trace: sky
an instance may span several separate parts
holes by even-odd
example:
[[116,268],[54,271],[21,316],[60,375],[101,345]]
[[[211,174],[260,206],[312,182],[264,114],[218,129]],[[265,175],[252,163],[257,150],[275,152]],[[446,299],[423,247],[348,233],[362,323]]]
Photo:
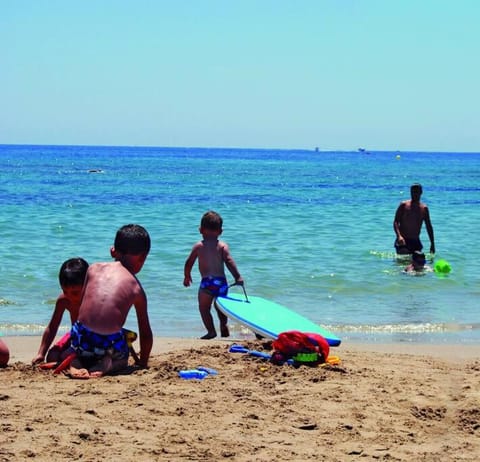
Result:
[[480,152],[480,1],[476,0],[156,0],[0,0],[0,144],[47,144],[256,148],[342,150],[435,151]]

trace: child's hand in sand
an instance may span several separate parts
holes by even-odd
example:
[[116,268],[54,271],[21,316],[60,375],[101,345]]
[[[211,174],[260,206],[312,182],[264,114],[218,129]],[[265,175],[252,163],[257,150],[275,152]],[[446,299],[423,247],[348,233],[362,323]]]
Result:
[[43,355],[37,355],[31,360],[32,365],[36,365],[42,363],[44,360],[45,359]]

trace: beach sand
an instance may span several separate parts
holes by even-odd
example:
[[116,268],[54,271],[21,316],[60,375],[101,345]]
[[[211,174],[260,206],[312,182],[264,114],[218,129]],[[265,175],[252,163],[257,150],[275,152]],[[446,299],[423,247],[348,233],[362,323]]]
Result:
[[[233,341],[156,338],[149,369],[132,371],[127,374],[85,381],[73,380],[62,374],[56,375],[28,365],[41,340],[36,337],[3,337],[12,352],[9,367],[0,370],[0,461],[24,460],[47,461],[75,460],[88,461],[175,461],[180,460],[203,461],[307,461],[478,461],[480,456],[480,347],[450,346],[344,344],[330,353],[339,356],[342,362],[336,366],[308,367],[276,366],[247,354],[227,352]],[[177,370],[193,368],[200,365],[216,369],[219,375],[200,380],[184,380],[178,377]],[[247,348],[261,350],[267,345],[260,341],[242,342]]]

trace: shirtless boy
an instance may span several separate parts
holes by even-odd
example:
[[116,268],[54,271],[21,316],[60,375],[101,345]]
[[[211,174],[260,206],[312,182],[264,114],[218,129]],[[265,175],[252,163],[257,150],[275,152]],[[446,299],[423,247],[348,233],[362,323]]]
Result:
[[393,223],[393,227],[396,234],[395,248],[397,253],[401,255],[411,254],[417,250],[422,250],[423,246],[420,240],[420,234],[423,222],[425,222],[426,229],[430,240],[430,253],[435,254],[434,231],[430,219],[429,210],[426,204],[423,203],[419,200],[423,191],[421,184],[415,183],[410,187],[411,199],[401,203],[397,209]]
[[37,355],[32,359],[32,364],[37,364],[41,362],[45,359],[48,362],[59,362],[66,358],[69,351],[70,341],[70,333],[67,334],[49,350],[50,347],[56,335],[65,311],[69,312],[71,325],[77,320],[85,278],[88,267],[88,263],[83,258],[72,258],[64,262],[61,267],[59,273],[59,281],[62,292],[57,298],[53,314],[49,323],[44,332]]
[[129,351],[125,334],[122,328],[132,305],[135,307],[140,337],[140,367],[147,367],[153,343],[153,337],[148,316],[146,295],[141,284],[135,275],[142,269],[150,249],[150,238],[148,233],[141,225],[130,224],[122,227],[117,232],[111,254],[116,261],[114,262],[92,264],[87,271],[82,300],[79,310],[78,319],[74,324],[71,331],[71,345],[77,356],[71,364],[70,373],[72,377],[84,379],[100,377],[127,367]]
[[[202,278],[198,293],[199,311],[207,332],[201,339],[211,339],[217,336],[210,310],[214,298],[218,296],[225,296],[228,291],[228,285],[225,275],[224,266],[225,264],[238,285],[243,285],[244,281],[239,272],[235,262],[226,243],[218,239],[222,232],[223,221],[220,215],[213,211],[208,211],[202,217],[199,230],[204,239],[196,243],[186,261],[184,268],[184,286],[188,287],[192,284],[191,270],[198,257],[199,270]],[[229,337],[229,332],[227,324],[229,318],[217,310],[220,323],[221,337]]]

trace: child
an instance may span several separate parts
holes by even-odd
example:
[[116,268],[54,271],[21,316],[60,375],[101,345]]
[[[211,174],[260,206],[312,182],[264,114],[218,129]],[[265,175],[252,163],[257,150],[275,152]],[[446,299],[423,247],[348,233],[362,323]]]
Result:
[[[188,287],[192,284],[191,270],[198,257],[199,270],[202,278],[198,294],[199,310],[207,332],[201,339],[210,339],[215,338],[217,334],[210,311],[212,302],[216,296],[225,296],[228,291],[228,284],[225,276],[224,263],[236,281],[234,283],[243,286],[244,282],[230,253],[228,245],[224,242],[217,240],[222,233],[223,220],[219,214],[213,211],[208,211],[202,217],[199,230],[204,239],[196,243],[185,263],[184,272],[184,286]],[[229,337],[229,332],[227,325],[228,318],[217,309],[222,337]]]
[[153,342],[153,338],[147,311],[147,298],[142,286],[135,275],[142,269],[150,249],[150,235],[141,225],[130,224],[122,227],[117,231],[111,254],[116,261],[91,264],[88,270],[85,281],[82,301],[79,308],[78,318],[71,329],[71,345],[77,356],[70,365],[70,375],[74,378],[87,379],[93,377],[99,377],[121,370],[127,366],[129,349],[125,332],[122,328],[132,305],[135,307],[140,337],[140,366],[147,367]]
[[66,358],[70,344],[69,338],[71,334],[67,334],[48,351],[57,333],[58,328],[66,310],[70,315],[71,325],[77,320],[84,282],[88,267],[88,263],[83,258],[73,258],[64,262],[61,267],[59,273],[59,281],[62,292],[57,299],[52,317],[46,329],[45,329],[37,355],[32,359],[32,364],[37,364],[42,362],[46,358],[46,362],[59,362]]
[[418,250],[417,250],[412,253],[412,260],[411,264],[407,266],[403,271],[411,273],[413,272],[418,273],[422,273],[425,271],[431,271],[431,268],[425,264],[426,260],[424,253]]
[[[8,363],[9,359],[9,350],[7,346],[4,341],[0,338],[0,367],[6,367]],[[0,336],[2,335],[0,332]]]

